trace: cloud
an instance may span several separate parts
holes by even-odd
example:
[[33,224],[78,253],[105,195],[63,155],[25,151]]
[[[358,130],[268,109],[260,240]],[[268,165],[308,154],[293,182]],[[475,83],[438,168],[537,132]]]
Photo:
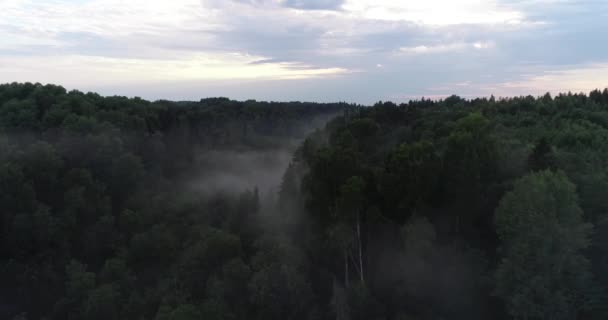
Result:
[[290,62],[272,62],[261,64],[255,62],[260,61],[262,57],[251,56],[236,54],[226,55],[194,55],[177,59],[147,59],[113,58],[94,56],[56,56],[42,61],[37,57],[28,56],[10,58],[11,63],[3,63],[0,59],[0,81],[17,81],[58,82],[71,86],[85,85],[90,86],[95,84],[104,85],[169,82],[173,81],[267,79],[299,79],[331,76],[345,74],[348,70],[340,68],[317,68],[307,65]]
[[[441,85],[428,88],[431,93],[424,97],[437,98],[443,98],[455,94],[465,97],[470,98],[494,95],[499,97],[522,96],[530,95],[539,96],[549,92],[553,94],[566,93],[564,92],[587,93],[594,89],[608,87],[608,63],[591,63],[579,66],[565,66],[561,67],[541,66],[532,66],[526,69],[522,69],[522,73],[507,79],[488,77],[483,77],[473,80],[468,80],[460,82],[446,82]],[[409,93],[400,95],[401,97],[416,98],[421,96]]]
[[399,50],[404,53],[418,54],[431,53],[437,53],[450,51],[463,49],[467,46],[462,43],[453,43],[455,44],[441,45],[437,45],[431,46],[421,45],[413,47],[403,47]]
[[345,0],[287,0],[283,2],[283,5],[287,7],[300,9],[307,10],[337,10],[341,8]]
[[[338,67],[319,67],[293,60],[282,60],[248,52],[252,48],[224,45],[214,40],[216,36],[231,29],[230,25],[223,24],[216,6],[207,6],[199,0],[178,0],[169,2],[156,0],[134,0],[127,2],[116,0],[60,1],[43,1],[12,0],[2,3],[2,9],[10,14],[0,16],[0,29],[10,35],[0,40],[0,48],[8,49],[0,54],[0,62],[3,66],[0,81],[41,81],[71,83],[83,80],[102,82],[155,81],[169,81],[201,79],[295,79],[342,74],[348,70]],[[235,7],[253,4],[234,2]],[[38,49],[44,45],[49,50],[43,51]],[[254,62],[263,60],[268,62],[263,64]]]
[[399,48],[399,52],[407,54],[429,54],[444,53],[452,51],[456,51],[470,49],[482,50],[486,49],[490,49],[495,46],[494,42],[490,41],[477,41],[472,43],[459,42],[446,44],[430,45],[420,45],[408,47],[403,47]]
[[471,45],[476,49],[489,49],[494,47],[495,45],[495,43],[491,41],[478,41],[476,42],[475,42]]
[[[1,7],[5,13],[0,18],[0,24],[11,25],[21,28],[24,32],[44,32],[48,36],[57,36],[62,33],[69,32],[88,33],[115,37],[136,34],[157,34],[170,30],[181,29],[198,17],[205,18],[207,13],[201,6],[199,0],[176,0],[171,2],[156,0],[133,0],[129,1],[111,0],[97,0],[79,1],[57,0],[38,1],[28,0],[9,0],[8,5]],[[201,26],[201,21],[196,24]]]
[[347,0],[343,7],[346,12],[368,19],[395,21],[409,21],[417,23],[440,26],[462,24],[517,24],[522,22],[525,17],[523,13],[500,4],[493,0],[482,1],[478,0],[427,0],[423,1],[407,0],[396,1],[392,0]]
[[562,92],[588,92],[594,89],[608,87],[608,63],[604,62],[602,63],[594,63],[555,70],[546,70],[542,71],[537,74],[525,75],[521,79],[498,84],[493,88],[503,95],[526,94],[532,94],[539,95],[548,92],[555,94]]
[[[608,29],[608,2],[577,0],[318,0],[130,0],[0,0],[0,81],[43,81],[96,90],[111,87],[126,94],[119,86],[156,97],[163,92],[175,97],[195,97],[203,92],[241,98],[342,100],[367,103],[394,97],[439,95],[445,92],[467,95],[484,94],[494,89],[513,92],[538,89],[542,86],[557,87],[603,86],[603,79],[582,71],[608,62],[608,43],[600,30]],[[202,85],[220,92],[201,91]],[[470,83],[466,87],[453,84]]]

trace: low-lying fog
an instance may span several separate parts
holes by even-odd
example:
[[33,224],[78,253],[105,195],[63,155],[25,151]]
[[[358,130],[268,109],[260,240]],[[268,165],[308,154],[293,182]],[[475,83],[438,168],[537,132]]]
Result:
[[282,177],[290,162],[294,149],[276,149],[275,150],[253,151],[223,151],[215,150],[202,153],[199,157],[198,162],[203,170],[197,173],[193,182],[191,182],[193,189],[204,193],[229,192],[241,192],[257,188],[261,194],[266,195],[277,193]]
[[192,191],[209,195],[220,193],[236,194],[257,189],[263,201],[269,204],[268,200],[275,200],[278,194],[282,178],[292,159],[294,153],[307,136],[316,130],[324,127],[335,115],[319,117],[308,123],[300,124],[297,130],[301,130],[299,137],[286,138],[282,137],[269,137],[281,142],[274,148],[252,150],[251,148],[205,150],[199,153],[196,160],[200,170],[193,172],[190,180],[187,185]]

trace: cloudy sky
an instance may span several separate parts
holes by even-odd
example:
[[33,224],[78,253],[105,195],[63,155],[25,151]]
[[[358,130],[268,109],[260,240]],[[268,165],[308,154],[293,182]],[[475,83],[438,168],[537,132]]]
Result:
[[600,0],[184,0],[0,0],[0,82],[24,81],[60,84],[69,89],[159,99],[195,100],[210,96],[225,96],[236,99],[328,101],[344,101],[368,104],[380,100],[403,101],[424,96],[436,98],[456,93],[466,97],[519,95],[566,91],[587,91],[608,86],[608,1]]

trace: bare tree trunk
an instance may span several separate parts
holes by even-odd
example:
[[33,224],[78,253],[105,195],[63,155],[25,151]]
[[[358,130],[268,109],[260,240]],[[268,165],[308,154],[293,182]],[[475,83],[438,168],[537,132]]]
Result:
[[362,245],[361,234],[360,225],[361,223],[360,218],[360,214],[361,213],[357,212],[357,231],[358,245],[359,263],[360,279],[362,284],[365,284],[364,275],[363,263],[362,250]]
[[331,304],[337,320],[350,320],[350,310],[348,303],[347,294],[345,289],[339,286],[334,277],[333,290],[333,294]]
[[349,286],[349,274],[348,257],[348,253],[346,248],[344,251],[344,256],[345,272],[344,277],[345,275],[345,288],[348,288]]

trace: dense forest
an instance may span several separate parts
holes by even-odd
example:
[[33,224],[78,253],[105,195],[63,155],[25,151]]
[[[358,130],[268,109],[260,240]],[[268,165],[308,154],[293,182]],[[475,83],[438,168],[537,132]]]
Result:
[[240,102],[215,97],[197,102],[147,101],[139,98],[105,97],[46,84],[0,84],[0,319],[128,319],[141,320],[240,319],[344,320],[509,319],[608,319],[608,89],[584,94],[532,97],[463,99],[455,95],[439,101],[422,99],[398,105],[384,101],[370,107],[342,104]]

